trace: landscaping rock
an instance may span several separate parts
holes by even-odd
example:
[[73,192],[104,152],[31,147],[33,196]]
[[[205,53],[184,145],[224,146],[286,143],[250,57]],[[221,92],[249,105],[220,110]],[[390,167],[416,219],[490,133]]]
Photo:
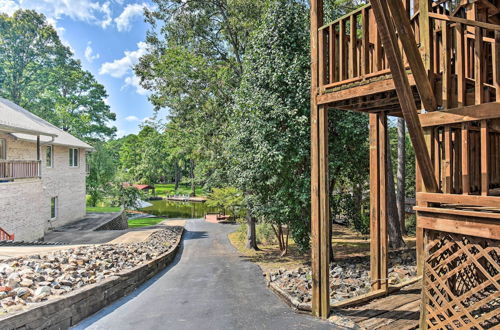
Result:
[[21,309],[26,305],[66,294],[76,289],[102,281],[109,277],[147,262],[167,252],[178,239],[182,232],[182,227],[169,227],[163,230],[156,231],[144,242],[124,244],[109,244],[90,246],[84,246],[76,248],[59,250],[46,255],[37,255],[6,260],[0,265],[0,313],[7,313]]
[[[369,273],[370,263],[368,258],[352,258],[334,262],[330,268],[330,297],[331,303],[334,303],[370,292],[371,282]],[[310,267],[304,267],[306,266],[291,270],[280,269],[269,274],[270,281],[276,284],[284,291],[289,294],[291,299],[295,299],[302,303],[309,303],[312,298],[312,276]],[[389,267],[389,284],[394,285],[399,284],[416,276],[416,261],[414,251],[401,251],[396,254],[391,256]]]

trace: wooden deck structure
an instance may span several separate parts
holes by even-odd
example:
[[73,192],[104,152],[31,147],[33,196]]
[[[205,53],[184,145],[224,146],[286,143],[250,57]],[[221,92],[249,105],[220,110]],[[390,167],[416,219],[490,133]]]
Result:
[[329,280],[328,129],[328,112],[345,110],[368,113],[370,120],[370,176],[371,266],[372,292],[374,296],[388,292],[386,187],[387,183],[385,163],[388,116],[404,117],[415,150],[417,166],[417,258],[419,273],[423,276],[420,321],[420,328],[444,329],[466,328],[483,329],[500,327],[500,40],[500,0],[372,0],[366,5],[332,22],[323,23],[323,0],[311,0],[311,148],[312,170],[311,177],[312,229],[313,313],[321,317],[329,316]]

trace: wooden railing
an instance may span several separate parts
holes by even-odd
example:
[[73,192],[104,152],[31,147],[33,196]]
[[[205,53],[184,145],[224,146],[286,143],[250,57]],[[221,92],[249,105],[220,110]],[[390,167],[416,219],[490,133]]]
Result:
[[[454,1],[434,1],[427,16],[430,27],[428,48],[422,56],[430,59],[429,76],[439,106],[444,109],[500,101],[500,26],[470,19],[470,14],[460,11],[461,7],[456,5]],[[321,92],[330,89],[389,74],[390,70],[379,35],[375,19],[371,5],[368,4],[338,19],[319,28],[319,84]],[[421,14],[413,1],[403,0],[413,28],[417,45],[422,46],[420,34]],[[462,18],[452,15],[461,15],[467,18]]]
[[[390,70],[378,32],[374,14],[370,4],[367,4],[348,14],[330,23],[319,28],[319,84],[323,90],[383,75],[389,74]],[[410,15],[409,9],[407,14]]]
[[40,174],[41,161],[33,160],[0,160],[0,180],[9,180],[29,178],[36,178],[40,177],[41,173]]

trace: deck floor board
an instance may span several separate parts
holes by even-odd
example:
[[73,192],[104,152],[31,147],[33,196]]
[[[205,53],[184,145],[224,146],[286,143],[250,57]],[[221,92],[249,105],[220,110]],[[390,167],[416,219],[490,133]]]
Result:
[[355,307],[339,309],[337,313],[349,318],[361,327],[367,329],[396,329],[400,330],[417,328],[419,320],[419,309],[421,297],[421,284],[419,283],[407,287],[398,292],[385,297],[374,300],[367,304]]

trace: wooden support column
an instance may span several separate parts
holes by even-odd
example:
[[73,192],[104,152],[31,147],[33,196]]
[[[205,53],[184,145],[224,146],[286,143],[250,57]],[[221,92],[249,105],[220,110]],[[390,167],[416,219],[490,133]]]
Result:
[[[372,7],[374,12],[380,34],[390,65],[391,71],[402,110],[415,151],[420,170],[422,174],[422,178],[427,191],[432,192],[438,192],[438,187],[434,174],[433,165],[424,138],[422,129],[418,115],[415,101],[404,65],[402,55],[398,47],[398,43],[395,32],[392,26],[388,7],[386,1],[376,0],[371,0]],[[397,6],[403,6],[399,2]]]
[[466,195],[470,194],[470,167],[469,148],[470,144],[469,123],[462,123],[462,150],[461,154],[462,158],[462,192]]
[[488,120],[482,120],[481,123],[480,139],[481,147],[480,157],[481,161],[481,195],[487,196],[489,192],[489,174],[490,168],[489,164],[490,144],[489,133]]
[[387,149],[386,141],[387,137],[387,120],[385,112],[378,114],[370,114],[370,236],[371,240],[370,249],[370,265],[371,287],[372,291],[382,290],[387,291],[388,287],[387,257],[388,253],[387,226],[387,204],[386,189],[387,185],[386,164],[385,160]]
[[500,31],[495,31],[495,36],[492,51],[493,74],[493,82],[496,92],[496,102],[500,102]]
[[424,66],[427,71],[428,76],[432,86],[434,81],[434,76],[432,71],[433,65],[433,46],[432,37],[433,35],[431,21],[429,15],[431,4],[431,0],[418,0],[419,21],[420,43],[420,50],[423,61]]
[[312,243],[311,247],[312,267],[312,314],[326,319],[329,314],[329,233],[328,181],[328,123],[327,107],[318,107],[317,100],[319,93],[319,80],[323,73],[319,69],[318,29],[323,23],[323,0],[311,0],[311,39],[311,163],[311,225]]

